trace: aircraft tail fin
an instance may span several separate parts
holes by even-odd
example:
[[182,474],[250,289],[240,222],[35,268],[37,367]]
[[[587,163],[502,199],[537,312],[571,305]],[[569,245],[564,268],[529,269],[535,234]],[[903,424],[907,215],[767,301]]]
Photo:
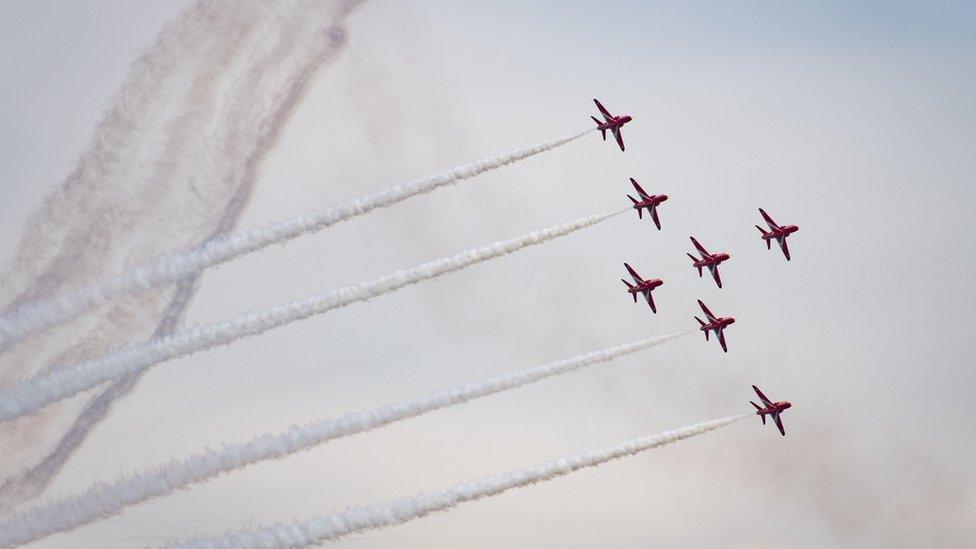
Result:
[[[767,424],[766,423],[766,418],[765,414],[759,414],[761,418],[763,425]],[[762,410],[762,408],[754,402],[750,401],[751,404],[758,410]]]
[[[695,318],[701,326],[705,326],[706,324],[705,322],[696,316],[695,317]],[[705,329],[704,333],[706,341],[710,340],[709,339],[709,331]]]
[[[758,230],[764,235],[762,236],[768,236],[769,234],[768,232],[761,227],[757,225],[755,225]],[[766,240],[765,238],[767,245],[767,249],[771,249],[771,239],[767,238]]]
[[[688,257],[694,262],[698,262],[698,258],[689,253],[687,253]],[[701,266],[697,266],[698,273],[701,278],[703,274],[702,268]]]
[[[636,207],[641,202],[636,199],[630,195],[627,195],[628,197]],[[639,219],[642,219],[642,214],[643,208],[637,207],[637,211],[639,216]]]
[[606,128],[599,127],[603,124],[595,117],[591,116],[591,118],[597,125],[601,132],[604,141],[606,141]]
[[[628,288],[630,290],[632,290],[636,287],[624,279],[620,279]],[[635,292],[631,292],[635,303],[637,302],[637,293]]]

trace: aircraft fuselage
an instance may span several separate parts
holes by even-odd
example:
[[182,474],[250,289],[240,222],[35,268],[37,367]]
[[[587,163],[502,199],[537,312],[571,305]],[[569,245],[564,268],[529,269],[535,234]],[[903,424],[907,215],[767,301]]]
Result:
[[730,254],[722,252],[724,253],[718,253],[708,257],[695,261],[694,266],[697,267],[701,267],[716,266],[729,259],[730,259]]
[[700,328],[701,331],[719,331],[732,324],[735,323],[735,318],[731,317],[722,317],[712,322],[704,325],[703,324]]
[[771,405],[756,411],[756,414],[762,416],[781,412],[791,407],[793,405],[787,401],[780,401],[774,403]]
[[649,209],[657,206],[668,199],[668,195],[653,195],[647,199],[636,204],[634,204],[633,208],[636,209],[648,208]]
[[629,122],[633,119],[630,115],[623,115],[614,117],[607,121],[603,123],[598,125],[598,129],[603,130],[608,129],[619,128]]
[[652,280],[648,280],[638,285],[636,285],[628,289],[628,293],[635,294],[642,293],[645,291],[652,290],[660,286],[664,283],[662,279],[654,279]]
[[798,231],[799,227],[795,225],[788,225],[775,230],[771,230],[762,236],[763,239],[768,240],[776,238],[785,237],[789,235]]

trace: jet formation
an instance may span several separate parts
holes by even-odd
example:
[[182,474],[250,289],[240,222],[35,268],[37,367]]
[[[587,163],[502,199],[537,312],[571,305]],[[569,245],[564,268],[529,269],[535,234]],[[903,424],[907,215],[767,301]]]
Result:
[[[687,253],[701,278],[706,267],[720,290],[723,286],[719,270],[720,265],[731,258],[731,254],[727,252],[710,253],[693,235],[690,239],[700,257]],[[759,212],[768,229],[756,225],[769,250],[776,240],[787,262],[792,259],[786,238],[799,230],[798,225],[778,225],[764,209],[759,208]],[[698,302],[706,320],[694,316],[707,342],[714,333],[724,353],[729,352],[724,330],[735,322],[735,318],[715,315],[700,298]],[[658,230],[662,230],[657,208],[669,197],[665,194],[650,194],[633,178],[629,179],[638,197],[627,195],[640,220],[646,210]],[[657,309],[652,295],[653,290],[663,285],[664,281],[659,278],[644,278],[626,261],[624,265],[633,282],[621,279],[636,304],[639,294],[644,298],[652,312],[656,315]],[[598,99],[593,100],[604,120],[591,116],[606,142],[608,130],[612,133],[621,151],[626,151],[620,128],[634,119],[629,115],[616,116],[610,113]],[[771,417],[781,434],[786,436],[781,417],[781,413],[793,405],[787,401],[771,401],[757,386],[752,385],[762,404],[750,401],[765,426],[767,416]]]

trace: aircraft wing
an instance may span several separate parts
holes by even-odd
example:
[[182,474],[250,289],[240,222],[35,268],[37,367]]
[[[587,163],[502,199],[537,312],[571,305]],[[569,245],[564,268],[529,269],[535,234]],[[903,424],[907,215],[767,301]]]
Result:
[[661,226],[656,209],[656,206],[652,206],[648,209],[650,210],[650,214],[658,230],[660,230]]
[[715,321],[716,319],[715,315],[711,312],[703,302],[699,299],[698,302],[702,310],[705,314],[709,321]]
[[594,101],[596,105],[599,110],[607,120],[608,121],[612,119],[613,117],[603,105],[596,99],[594,99]]
[[781,229],[772,218],[761,208],[759,210],[762,216],[770,229],[774,230]]
[[790,254],[786,238],[785,236],[780,236],[777,240],[785,256],[788,261],[790,260]]
[[778,428],[781,433],[781,435],[785,436],[785,429],[781,420],[780,414],[778,413],[773,413],[772,415],[775,422]]
[[615,127],[611,128],[613,134],[622,152],[625,148],[620,128],[615,126]]
[[719,288],[722,288],[722,283],[719,271],[718,266],[714,265],[709,265],[709,269],[713,277]]
[[693,244],[696,248],[702,255],[706,257],[710,257],[711,255],[694,237],[690,237]]
[[728,349],[724,335],[724,330],[720,328],[717,332],[717,337],[724,352],[728,353]]
[[772,402],[762,392],[757,386],[753,385],[753,388],[756,393],[765,406],[771,406]]
[[635,283],[639,285],[645,282],[628,263],[624,263],[626,268],[632,277]]
[[653,312],[656,313],[656,307],[653,299],[651,290],[645,290],[642,292],[648,304]]
[[635,189],[643,200],[648,200],[651,198],[648,194],[638,183],[634,178],[629,178]]

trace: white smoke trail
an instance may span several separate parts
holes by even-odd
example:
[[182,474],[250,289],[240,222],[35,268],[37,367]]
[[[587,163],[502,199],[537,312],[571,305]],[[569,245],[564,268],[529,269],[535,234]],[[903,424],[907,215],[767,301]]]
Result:
[[48,371],[0,390],[0,421],[8,421],[34,412],[47,405],[94,387],[103,382],[147,369],[156,364],[224,344],[357,302],[365,301],[410,285],[558,238],[599,223],[629,210],[629,208],[586,217],[565,224],[534,231],[518,237],[463,251],[452,256],[427,262],[410,269],[397,271],[373,280],[334,289],[330,291],[257,311],[250,311],[228,320],[186,328],[148,342],[120,348],[101,357]]
[[[193,78],[183,101],[174,107],[172,117],[160,133],[159,145],[145,154],[152,167],[137,170],[122,188],[134,185],[141,189],[163,188],[175,181],[188,182],[193,190],[193,204],[167,213],[180,226],[174,233],[199,245],[208,239],[188,227],[197,225],[202,231],[212,224],[211,237],[232,230],[251,195],[263,159],[272,148],[321,68],[341,52],[345,38],[340,26],[345,16],[358,2],[334,3],[329,6],[312,2],[221,2],[212,9],[231,14],[220,26],[208,25],[213,51],[202,52],[194,65],[183,64],[183,70]],[[40,493],[86,439],[89,433],[111,412],[113,403],[131,392],[140,377],[132,376],[119,380],[87,402],[48,453],[0,483],[0,512]],[[193,278],[182,280],[160,319],[153,338],[173,331],[197,288]],[[149,258],[174,246],[160,243],[150,249]],[[197,209],[210,222],[198,222],[188,211]],[[161,225],[145,215],[154,231],[166,232]],[[150,207],[161,209],[161,203],[149,200]],[[211,200],[202,194],[208,192],[216,195]],[[116,270],[111,267],[97,280]],[[144,239],[139,248],[147,248]]]
[[248,441],[227,445],[219,450],[206,450],[179,461],[175,460],[154,469],[122,478],[110,484],[98,484],[75,496],[34,507],[0,521],[0,546],[29,543],[55,533],[67,531],[116,514],[131,506],[170,494],[176,491],[261,461],[277,459],[344,437],[373,430],[403,420],[575,371],[650,348],[694,332],[690,331],[641,340],[474,382],[470,382],[409,399],[385,404],[371,409],[351,412],[334,419],[320,419],[301,425],[296,424],[281,433],[261,435]]
[[532,467],[512,470],[505,473],[455,485],[441,491],[420,493],[386,502],[348,508],[332,514],[289,524],[276,524],[252,531],[232,532],[220,537],[202,538],[167,544],[170,548],[247,548],[251,547],[272,548],[302,547],[340,538],[353,533],[401,524],[436,512],[450,509],[462,503],[494,496],[513,489],[551,480],[581,469],[595,466],[709,432],[724,427],[753,415],[752,413],[743,413],[649,436],[643,436],[618,444],[587,452],[572,454]]
[[49,298],[26,303],[0,318],[0,350],[32,333],[63,322],[113,299],[171,285],[194,275],[205,269],[260,250],[328,227],[337,223],[436,189],[533,156],[578,139],[593,130],[589,129],[571,135],[543,142],[449,169],[437,174],[405,182],[309,213],[246,231],[219,236],[192,250],[162,256],[152,263],[131,269],[111,279]]
[[[70,174],[47,195],[25,224],[16,254],[0,275],[0,308],[5,314],[40,296],[54,294],[104,278],[143,258],[151,258],[174,248],[205,240],[232,190],[224,181],[194,181],[204,161],[169,147],[170,143],[187,143],[177,133],[193,137],[211,126],[191,123],[188,113],[206,111],[208,116],[217,111],[200,104],[215,80],[223,81],[228,63],[219,62],[239,52],[242,42],[252,42],[252,22],[267,20],[258,16],[255,2],[241,3],[218,0],[200,0],[187,7],[162,29],[155,42],[131,65],[129,73],[92,135],[90,143]],[[119,344],[151,335],[172,293],[167,291],[147,294],[57,327],[0,355],[0,384],[13,383],[55,364],[71,363],[85,356],[96,356]],[[35,467],[86,402],[78,398],[21,421],[0,425],[0,513],[33,494],[34,487],[25,491],[18,477]],[[183,158],[197,170],[160,170]]]
[[[80,195],[103,186],[103,182],[130,165],[159,122],[161,108],[178,96],[181,84],[186,81],[179,76],[214,35],[213,28],[222,26],[224,17],[219,3],[208,0],[199,0],[185,10],[159,33],[154,44],[131,64],[126,82],[113,98],[104,115],[95,128],[93,137],[74,169],[57,191],[46,197],[42,205],[28,220],[25,232],[29,237],[21,242],[16,256],[3,274],[6,295],[27,299],[36,298],[38,289],[32,287],[37,276],[53,262],[75,227],[68,222],[79,215],[77,208]],[[57,283],[46,281],[46,290],[57,289]],[[60,224],[51,224],[50,219],[60,219]]]

